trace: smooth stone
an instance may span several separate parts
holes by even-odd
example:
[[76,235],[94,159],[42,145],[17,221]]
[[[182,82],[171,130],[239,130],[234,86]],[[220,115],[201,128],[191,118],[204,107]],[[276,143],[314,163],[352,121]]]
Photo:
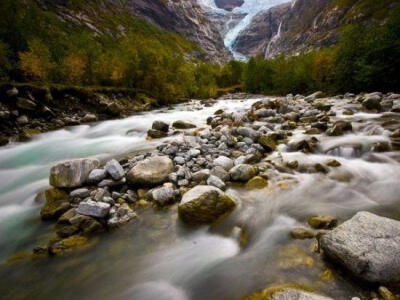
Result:
[[165,133],[168,132],[169,128],[169,124],[163,121],[157,120],[155,121],[154,121],[152,125],[152,129],[155,130],[160,131]]
[[228,171],[232,168],[234,167],[234,161],[231,159],[225,156],[220,156],[213,161],[213,162],[215,166],[219,166]]
[[215,166],[215,167],[211,169],[210,174],[216,176],[221,179],[221,180],[225,182],[229,180],[230,180],[230,174],[225,169],[220,166]]
[[50,184],[55,187],[70,188],[79,187],[83,185],[87,180],[91,171],[99,167],[100,161],[96,159],[78,159],[76,160],[70,161],[58,164],[52,167],[50,171]]
[[267,180],[260,176],[255,176],[246,183],[246,188],[251,189],[262,189],[268,186],[268,180]]
[[296,289],[292,289],[288,288],[288,289],[274,293],[272,297],[268,298],[271,300],[334,300],[331,298],[327,297],[313,293]]
[[245,182],[249,180],[254,177],[257,173],[256,169],[252,166],[247,164],[239,164],[230,170],[229,174],[230,174],[232,180],[235,181],[240,181]]
[[344,266],[356,276],[363,280],[370,282],[383,283],[399,282],[400,274],[400,222],[387,218],[378,216],[368,212],[359,212],[353,217],[322,237],[321,242],[321,246],[326,256],[330,259]]
[[317,235],[315,231],[311,229],[303,227],[298,227],[293,229],[292,229],[290,233],[291,237],[295,239],[309,239],[313,238]]
[[80,203],[76,211],[80,214],[99,218],[103,218],[107,215],[110,210],[110,204],[102,202],[96,202],[92,200],[89,200],[85,202],[80,202]]
[[213,186],[218,188],[225,191],[226,185],[219,177],[212,175],[210,175],[207,180],[207,185]]
[[105,170],[113,179],[117,181],[123,178],[125,174],[124,171],[122,167],[117,160],[113,159],[109,161],[108,161],[105,166]]
[[197,127],[193,124],[180,120],[176,121],[171,125],[175,128],[180,129],[188,129],[195,128]]
[[80,198],[84,198],[88,197],[90,193],[88,189],[86,188],[82,188],[74,190],[70,193],[70,197],[75,198],[75,197]]
[[178,207],[178,212],[179,216],[184,222],[192,224],[205,224],[212,223],[225,214],[232,211],[236,205],[234,200],[227,195],[221,190],[215,187],[211,186],[198,185],[185,193]]
[[333,216],[325,215],[323,216],[315,216],[308,219],[308,224],[312,227],[316,229],[330,229],[337,226],[337,218]]
[[197,182],[206,181],[207,179],[210,175],[210,170],[208,169],[204,169],[202,170],[201,170],[192,174],[192,177],[193,181]]
[[153,156],[141,161],[128,172],[127,175],[128,182],[132,184],[141,184],[150,186],[160,184],[168,180],[168,175],[174,171],[174,166],[172,161],[169,157],[165,156]]

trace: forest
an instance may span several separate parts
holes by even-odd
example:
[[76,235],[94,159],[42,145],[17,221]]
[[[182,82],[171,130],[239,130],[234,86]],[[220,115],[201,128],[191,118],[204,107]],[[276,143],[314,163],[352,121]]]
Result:
[[201,50],[193,43],[176,34],[162,30],[141,19],[125,15],[119,15],[118,23],[125,25],[125,34],[119,34],[114,15],[101,15],[101,25],[114,30],[111,34],[94,35],[87,27],[77,26],[72,27],[59,20],[53,12],[42,10],[33,0],[23,4],[19,1],[5,0],[0,3],[0,13],[3,17],[0,21],[0,81],[33,82],[45,85],[56,84],[71,86],[105,86],[131,88],[143,91],[150,96],[169,103],[189,98],[205,98],[216,97],[220,91],[240,86],[244,92],[283,95],[290,93],[308,93],[318,90],[331,94],[348,92],[389,91],[399,90],[400,82],[400,9],[391,12],[384,24],[365,25],[363,24],[351,25],[341,28],[340,41],[335,47],[315,50],[295,56],[282,55],[271,59],[265,59],[261,56],[252,58],[248,62],[230,61],[224,65],[212,64],[201,59]]

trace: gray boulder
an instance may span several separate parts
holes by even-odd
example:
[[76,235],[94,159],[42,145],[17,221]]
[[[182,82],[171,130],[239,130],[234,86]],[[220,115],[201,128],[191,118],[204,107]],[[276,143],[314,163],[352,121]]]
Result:
[[174,166],[172,161],[169,157],[165,156],[153,156],[141,161],[128,172],[127,175],[128,182],[132,184],[141,184],[145,185],[152,186],[163,183],[168,180],[168,175],[174,171]]
[[390,219],[382,217],[366,212],[359,212],[352,218],[322,237],[321,242],[321,246],[326,256],[332,260],[337,262],[349,269],[354,275],[366,281],[382,283],[383,282],[398,282],[400,277],[400,222]]
[[76,210],[78,214],[79,214],[100,218],[104,218],[109,213],[110,209],[110,204],[102,202],[96,202],[92,200],[89,200],[84,202],[80,202],[80,203],[77,210]]
[[229,171],[232,180],[235,181],[240,181],[245,182],[249,180],[257,174],[257,173],[256,169],[252,166],[247,164],[239,164],[230,170],[230,173]]
[[91,171],[88,177],[88,182],[89,182],[93,183],[98,182],[102,180],[106,177],[106,170],[102,169],[95,169]]
[[91,171],[99,167],[100,161],[96,159],[79,159],[71,161],[65,162],[56,165],[51,168],[50,173],[50,184],[55,187],[65,188],[69,188],[78,187],[82,186],[87,180]]
[[79,189],[74,190],[70,193],[70,197],[75,198],[83,198],[81,199],[88,197],[90,193],[90,191],[86,188],[81,188]]
[[215,187],[200,185],[193,188],[184,194],[178,208],[178,212],[179,216],[184,222],[192,224],[205,224],[214,222],[223,215],[233,210],[235,206],[235,201],[221,190]]
[[199,182],[204,180],[205,182],[210,175],[210,170],[208,169],[204,169],[202,170],[201,170],[192,174],[192,178],[195,182]]
[[123,178],[125,174],[123,169],[119,162],[114,159],[112,159],[106,163],[105,168],[106,171],[113,179],[118,181],[119,180]]
[[260,135],[258,132],[251,128],[247,127],[239,127],[236,129],[236,133],[241,136],[250,138],[254,141],[257,140]]
[[219,157],[215,159],[213,163],[214,163],[215,166],[219,166],[228,171],[235,166],[233,160],[225,156],[219,156]]

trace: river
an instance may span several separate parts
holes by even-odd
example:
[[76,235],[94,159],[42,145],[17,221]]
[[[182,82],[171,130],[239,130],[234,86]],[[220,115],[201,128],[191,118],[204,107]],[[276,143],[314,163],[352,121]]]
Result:
[[[139,219],[118,230],[95,237],[90,248],[65,256],[34,260],[6,261],[10,256],[18,252],[32,250],[35,246],[48,239],[52,225],[41,221],[39,215],[40,203],[34,200],[38,192],[47,188],[49,168],[58,162],[73,158],[94,156],[103,159],[155,148],[161,141],[146,141],[146,132],[154,120],[172,121],[185,120],[205,127],[207,117],[222,108],[226,111],[246,111],[257,99],[241,100],[221,100],[211,107],[206,107],[197,100],[177,105],[172,108],[142,113],[123,119],[78,126],[41,134],[28,142],[9,145],[0,149],[0,294],[6,299],[143,299],[147,300],[182,299],[239,299],[251,292],[272,284],[295,282],[310,286],[336,299],[347,299],[367,293],[369,289],[349,279],[343,273],[322,260],[319,254],[310,250],[313,242],[309,240],[292,240],[288,233],[293,227],[304,223],[308,217],[317,214],[334,214],[342,221],[359,211],[366,210],[396,218],[400,217],[399,152],[372,153],[372,146],[378,142],[390,142],[389,133],[381,124],[389,118],[398,118],[396,114],[369,114],[360,112],[350,116],[342,114],[343,110],[352,106],[349,102],[331,99],[338,119],[350,120],[353,125],[353,132],[340,137],[315,136],[321,140],[320,150],[315,155],[288,151],[288,146],[283,144],[270,156],[271,160],[296,160],[301,164],[322,163],[334,157],[342,166],[328,175],[319,173],[305,173],[283,174],[278,183],[273,181],[267,189],[251,191],[240,186],[232,186],[226,191],[239,202],[236,209],[223,223],[197,228],[189,228],[178,221],[176,205],[167,210],[142,209],[138,211]],[[289,143],[305,136],[300,128],[294,131]]]

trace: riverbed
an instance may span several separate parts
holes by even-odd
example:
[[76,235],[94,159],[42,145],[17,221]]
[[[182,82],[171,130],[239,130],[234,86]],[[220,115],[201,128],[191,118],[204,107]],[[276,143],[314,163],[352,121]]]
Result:
[[[177,120],[189,121],[200,127],[206,126],[206,119],[217,110],[246,112],[259,98],[241,100],[218,100],[211,108],[195,100],[167,108],[135,115],[124,119],[77,126],[38,135],[28,142],[9,145],[0,149],[0,294],[7,299],[47,299],[51,298],[66,299],[78,298],[87,299],[239,299],[252,292],[270,285],[292,282],[308,286],[335,299],[349,299],[354,296],[364,297],[373,289],[350,279],[348,274],[324,261],[313,249],[315,240],[292,240],[289,235],[291,228],[305,223],[309,216],[320,214],[333,214],[342,222],[362,209],[398,219],[400,215],[399,155],[397,151],[374,152],[373,147],[378,143],[390,143],[389,132],[382,124],[389,118],[399,119],[397,114],[362,113],[354,102],[341,99],[329,99],[338,120],[352,121],[353,131],[342,136],[330,137],[320,134],[315,135],[320,141],[320,150],[313,154],[290,151],[288,145],[282,144],[270,155],[269,160],[297,161],[301,164],[323,163],[333,158],[342,165],[328,174],[295,172],[281,176],[277,182],[271,181],[267,189],[249,190],[242,186],[231,185],[226,192],[238,201],[237,209],[221,223],[195,228],[186,226],[179,221],[176,206],[166,209],[139,209],[138,219],[117,230],[94,237],[87,249],[64,256],[34,260],[7,260],[13,254],[29,251],[49,237],[52,225],[39,219],[40,200],[36,199],[37,193],[47,188],[50,167],[58,162],[74,158],[95,157],[102,159],[155,149],[163,140],[146,140],[146,133],[155,119],[170,122]],[[293,133],[288,144],[305,137],[304,130],[299,127]],[[354,115],[345,115],[342,111],[354,107]]]

